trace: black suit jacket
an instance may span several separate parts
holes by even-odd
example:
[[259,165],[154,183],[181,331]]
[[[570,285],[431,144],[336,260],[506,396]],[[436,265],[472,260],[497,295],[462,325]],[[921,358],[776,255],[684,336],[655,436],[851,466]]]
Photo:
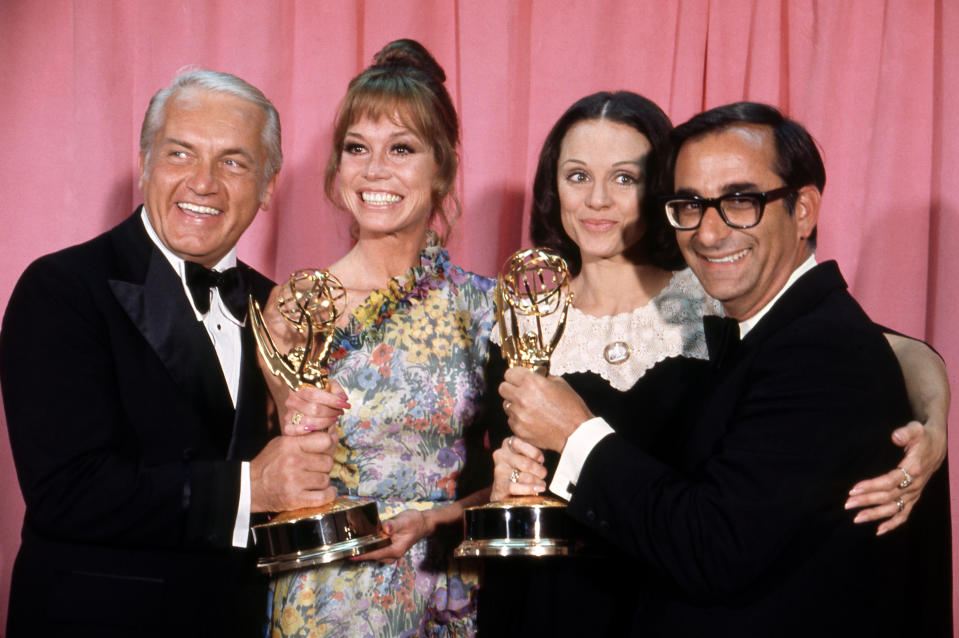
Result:
[[701,411],[687,430],[675,433],[686,442],[676,467],[664,465],[614,433],[601,441],[588,457],[570,504],[569,513],[646,566],[658,586],[634,617],[634,635],[713,636],[908,635],[904,620],[910,609],[901,602],[906,588],[902,532],[876,538],[873,526],[856,526],[843,506],[847,489],[862,477],[877,475],[896,465],[900,451],[888,441],[891,431],[909,420],[910,412],[899,367],[883,336],[847,293],[836,263],[828,261],[800,278],[716,370],[701,397]]
[[[70,635],[262,635],[266,581],[256,573],[252,552],[230,547],[239,498],[240,463],[253,457],[267,441],[266,390],[255,363],[255,349],[249,327],[245,328],[237,406],[234,410],[214,349],[202,323],[196,320],[176,272],[147,236],[138,212],[117,227],[86,243],[38,259],[24,272],[10,299],[0,335],[0,376],[12,450],[26,507],[21,546],[13,573],[8,625],[10,638],[35,632]],[[270,280],[249,269],[256,296],[264,300],[270,289]]]

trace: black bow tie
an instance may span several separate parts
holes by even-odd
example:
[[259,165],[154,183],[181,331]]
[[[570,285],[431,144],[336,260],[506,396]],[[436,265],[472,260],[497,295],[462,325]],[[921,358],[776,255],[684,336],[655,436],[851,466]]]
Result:
[[710,360],[714,366],[721,367],[725,361],[729,359],[736,350],[740,341],[740,330],[738,321],[729,317],[705,316],[704,321],[705,337]]
[[245,271],[236,267],[228,269],[222,273],[208,269],[197,263],[186,261],[186,279],[195,307],[200,313],[205,314],[209,311],[212,288],[217,288],[224,304],[231,314],[240,321],[245,321],[250,287]]

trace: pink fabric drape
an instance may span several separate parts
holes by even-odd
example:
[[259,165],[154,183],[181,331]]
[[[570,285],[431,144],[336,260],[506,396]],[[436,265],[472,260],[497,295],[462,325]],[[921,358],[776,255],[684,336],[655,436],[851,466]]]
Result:
[[[263,89],[281,110],[286,160],[272,209],[262,213],[240,243],[241,256],[270,275],[282,276],[296,267],[328,265],[348,248],[348,218],[323,199],[321,174],[329,151],[331,120],[347,83],[383,44],[400,36],[420,39],[444,66],[463,124],[462,168],[458,186],[464,212],[450,245],[455,261],[487,275],[526,240],[530,184],[540,143],[559,114],[577,98],[600,89],[630,89],[652,98],[678,123],[706,107],[742,99],[772,102],[808,126],[822,146],[828,174],[820,225],[819,258],[838,258],[857,298],[878,322],[930,341],[952,365],[953,392],[959,392],[959,337],[949,327],[959,311],[959,262],[949,256],[959,237],[959,42],[959,3],[943,0],[817,2],[813,0],[543,1],[356,0],[248,2],[173,0],[128,2],[4,0],[0,5],[0,177],[2,240],[0,255],[0,303],[4,308],[19,273],[37,256],[91,237],[125,217],[140,200],[135,174],[139,126],[149,97],[182,67],[191,63],[237,74]],[[23,509],[7,442],[0,444],[1,497],[6,513],[0,520],[0,628],[5,624],[6,596]],[[954,556],[959,559],[959,442],[952,436]],[[55,400],[57,383],[69,383],[69,369],[51,377],[50,397]],[[70,427],[70,406],[64,406],[63,426]]]

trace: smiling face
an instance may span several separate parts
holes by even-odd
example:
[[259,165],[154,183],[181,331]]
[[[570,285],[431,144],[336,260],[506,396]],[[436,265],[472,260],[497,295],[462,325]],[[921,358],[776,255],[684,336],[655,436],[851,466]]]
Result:
[[439,170],[431,148],[413,131],[385,116],[373,121],[365,117],[348,127],[341,151],[338,178],[339,195],[343,204],[353,215],[358,227],[358,239],[388,235],[399,236],[421,242],[429,226],[432,210],[432,189]]
[[[817,221],[819,204],[819,191],[813,186],[801,187],[792,216],[787,210],[785,200],[781,199],[767,204],[759,225],[748,229],[732,229],[724,223],[715,208],[707,209],[697,230],[677,231],[677,239],[684,257],[709,294],[721,301],[727,315],[742,321],[755,314],[781,290],[791,274],[812,253],[807,240]],[[674,178],[676,193],[715,197],[735,192],[772,190],[783,186],[783,179],[772,170],[776,159],[774,139],[770,127],[755,125],[738,125],[685,142],[677,155]]]
[[584,120],[570,127],[561,144],[557,168],[558,191],[563,229],[578,247],[584,264],[605,259],[625,259],[623,254],[641,238],[644,228],[640,214],[640,203],[644,194],[644,165],[651,146],[646,137],[629,125],[607,120]]
[[180,258],[212,267],[230,251],[261,208],[266,209],[272,196],[276,177],[264,181],[267,153],[261,141],[261,133],[266,117],[262,110],[247,100],[225,93],[192,90],[172,96],[164,108],[165,120],[155,136],[148,157],[142,152],[139,159],[140,186],[151,225],[164,245]]

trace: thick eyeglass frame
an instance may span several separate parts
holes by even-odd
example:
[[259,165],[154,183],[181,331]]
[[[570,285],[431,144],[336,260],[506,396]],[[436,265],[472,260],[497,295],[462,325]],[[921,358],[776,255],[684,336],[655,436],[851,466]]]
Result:
[[[712,207],[716,209],[721,219],[727,226],[737,229],[746,229],[754,227],[761,222],[766,204],[776,201],[797,192],[797,187],[785,186],[763,192],[754,192],[750,191],[730,193],[714,198],[705,198],[695,195],[664,195],[659,197],[668,221],[676,230],[693,230],[698,229],[707,210]],[[754,198],[758,205],[758,214],[754,223],[744,225],[732,223],[727,217],[722,205],[724,200],[737,199]],[[702,212],[696,224],[692,226],[680,226],[673,219],[669,212],[669,203],[677,201],[693,201],[702,206]]]

